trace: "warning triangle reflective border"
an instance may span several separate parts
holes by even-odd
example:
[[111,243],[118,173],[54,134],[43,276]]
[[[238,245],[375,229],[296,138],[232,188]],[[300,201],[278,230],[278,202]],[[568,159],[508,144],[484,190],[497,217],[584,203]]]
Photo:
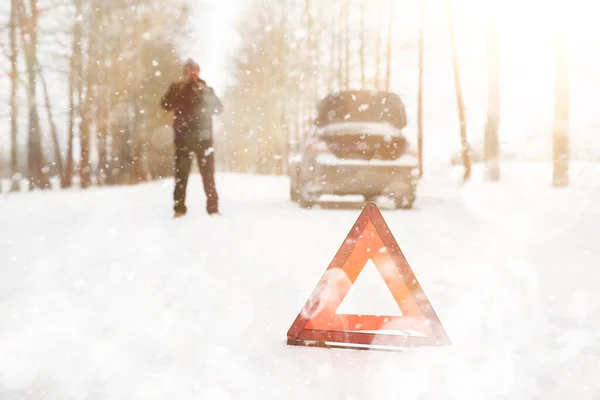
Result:
[[[369,202],[364,209],[324,274],[287,333],[287,344],[294,345],[325,347],[369,348],[390,350],[408,347],[450,345],[451,341],[376,205]],[[401,312],[400,316],[340,314],[337,310],[360,273],[369,261],[373,262],[394,298]]]

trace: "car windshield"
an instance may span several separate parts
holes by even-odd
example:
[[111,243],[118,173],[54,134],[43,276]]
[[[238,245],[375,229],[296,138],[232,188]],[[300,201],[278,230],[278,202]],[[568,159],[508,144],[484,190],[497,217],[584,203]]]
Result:
[[376,123],[385,122],[398,129],[403,129],[406,125],[406,116],[404,106],[400,98],[396,95],[384,92],[376,92],[356,91],[354,92],[344,92],[334,95],[330,95],[319,104],[317,122],[317,126],[325,126],[345,122],[369,122]]

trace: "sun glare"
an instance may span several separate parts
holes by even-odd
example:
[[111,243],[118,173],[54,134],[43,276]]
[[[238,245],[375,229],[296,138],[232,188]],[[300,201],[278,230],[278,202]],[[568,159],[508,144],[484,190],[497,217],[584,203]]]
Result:
[[[475,144],[480,140],[480,132],[484,123],[487,105],[487,39],[491,27],[497,30],[499,42],[500,93],[501,99],[501,139],[516,147],[530,146],[531,142],[538,143],[543,152],[548,153],[554,104],[556,41],[562,37],[568,44],[571,116],[570,129],[575,146],[586,146],[593,139],[589,132],[589,125],[596,124],[600,127],[594,99],[600,90],[600,57],[596,50],[600,42],[600,34],[596,15],[600,5],[586,0],[563,1],[551,0],[449,0],[452,7],[452,15],[460,61],[461,77],[470,129]],[[426,35],[426,98],[443,96],[453,102],[453,84],[451,76],[450,49],[446,10],[447,0],[424,0],[426,5],[425,27]],[[440,103],[437,107],[439,114],[447,105]]]

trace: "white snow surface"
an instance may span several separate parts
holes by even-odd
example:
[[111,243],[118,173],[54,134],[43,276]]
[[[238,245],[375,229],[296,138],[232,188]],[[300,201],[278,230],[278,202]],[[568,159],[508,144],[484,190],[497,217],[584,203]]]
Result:
[[379,315],[392,316],[402,316],[402,313],[392,294],[378,270],[373,261],[369,259],[344,298],[336,310],[337,314]]
[[196,172],[190,182],[187,217],[171,219],[171,179],[137,186],[0,195],[0,399],[141,399],[409,399],[599,399],[600,383],[596,376],[600,362],[600,165],[579,163],[572,168],[569,188],[552,189],[550,164],[502,164],[502,182],[486,184],[479,165],[470,184],[460,185],[461,170],[426,171],[414,211],[390,210],[384,198],[379,205],[387,222],[451,338],[453,346],[416,348],[401,352],[318,349],[286,345],[286,333],[361,211],[362,203],[328,202],[318,209],[303,210],[288,200],[288,180],[284,177],[218,174],[223,216],[206,217],[201,181]]

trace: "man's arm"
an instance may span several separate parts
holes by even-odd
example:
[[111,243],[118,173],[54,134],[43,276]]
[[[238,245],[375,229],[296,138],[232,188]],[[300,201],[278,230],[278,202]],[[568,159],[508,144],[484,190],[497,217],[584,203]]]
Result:
[[208,87],[204,89],[204,90],[206,94],[207,103],[209,106],[213,114],[218,114],[222,113],[223,109],[223,107],[222,103],[214,91],[211,87]]
[[161,105],[164,110],[169,111],[173,110],[177,105],[178,100],[177,97],[178,91],[175,84],[171,84],[168,89],[166,93],[162,96],[161,101]]

